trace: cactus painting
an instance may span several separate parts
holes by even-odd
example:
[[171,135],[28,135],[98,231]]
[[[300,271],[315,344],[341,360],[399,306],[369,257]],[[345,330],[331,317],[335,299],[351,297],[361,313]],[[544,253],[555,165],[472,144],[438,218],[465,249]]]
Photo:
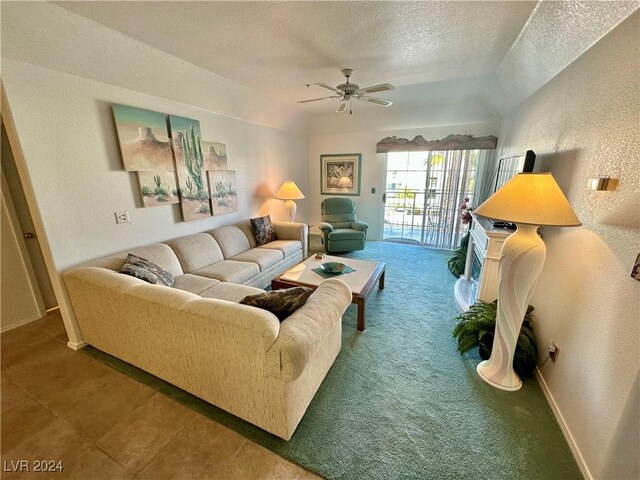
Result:
[[158,112],[123,105],[115,104],[112,107],[121,154],[125,170],[130,171],[143,171],[148,172],[169,171],[174,169],[170,143],[165,114]]
[[171,171],[162,171],[152,172],[140,171],[138,174],[138,180],[144,206],[149,207],[163,205],[180,203],[176,181],[175,172]]
[[228,168],[226,148],[226,145],[222,143],[202,141],[201,144],[204,157],[204,168],[206,171],[215,170],[227,170]]
[[202,153],[201,142],[200,123],[196,120],[169,115],[169,121],[178,182],[178,187],[180,194],[180,200],[184,221],[190,221],[205,218],[211,216],[211,210],[208,181],[204,167],[204,158]]
[[211,195],[213,215],[220,215],[238,211],[237,187],[236,182],[236,172],[232,170],[214,170],[208,172],[209,181],[211,188]]

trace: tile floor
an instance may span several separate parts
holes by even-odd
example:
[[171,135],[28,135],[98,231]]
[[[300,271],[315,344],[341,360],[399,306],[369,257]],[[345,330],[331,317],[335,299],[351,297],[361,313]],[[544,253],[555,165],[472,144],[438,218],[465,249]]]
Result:
[[[76,352],[66,347],[67,339],[59,312],[52,312],[46,318],[1,334],[1,439],[2,479],[16,478],[139,479],[314,479],[320,478],[220,425],[80,352]],[[35,460],[63,461],[63,472],[34,473]],[[15,472],[19,460],[29,461],[30,472]]]

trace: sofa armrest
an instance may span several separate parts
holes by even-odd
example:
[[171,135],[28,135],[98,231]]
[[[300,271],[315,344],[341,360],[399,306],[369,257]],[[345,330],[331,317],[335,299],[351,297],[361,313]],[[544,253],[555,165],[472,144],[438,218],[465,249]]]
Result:
[[356,221],[352,222],[351,227],[352,229],[362,231],[366,233],[369,226],[367,223],[360,221]]
[[306,303],[281,323],[277,339],[267,352],[266,361],[268,374],[286,382],[294,380],[300,376],[316,354],[318,349],[336,323],[340,323],[342,316],[352,300],[351,288],[341,280],[333,278],[323,282],[309,298]]
[[272,224],[276,233],[277,238],[280,240],[297,240],[301,242],[303,253],[303,258],[306,258],[308,254],[308,225],[303,223],[272,221]]

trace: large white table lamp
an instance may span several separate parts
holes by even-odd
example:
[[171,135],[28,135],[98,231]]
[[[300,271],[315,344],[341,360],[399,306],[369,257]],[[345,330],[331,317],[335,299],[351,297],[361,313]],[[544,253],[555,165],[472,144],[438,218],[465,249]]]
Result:
[[294,221],[297,209],[297,205],[293,200],[304,199],[305,197],[293,181],[285,181],[274,197],[281,200],[286,200],[284,206],[288,214],[290,223]]
[[517,341],[527,308],[543,267],[546,254],[546,247],[537,232],[539,226],[581,226],[580,222],[561,190],[550,173],[519,173],[483,203],[474,210],[476,214],[490,219],[515,223],[517,227],[516,231],[506,239],[502,247],[499,265],[499,278],[496,326],[492,351],[489,359],[482,362],[477,366],[477,372],[484,381],[499,389],[513,391],[520,389],[522,382],[513,369],[513,363]]

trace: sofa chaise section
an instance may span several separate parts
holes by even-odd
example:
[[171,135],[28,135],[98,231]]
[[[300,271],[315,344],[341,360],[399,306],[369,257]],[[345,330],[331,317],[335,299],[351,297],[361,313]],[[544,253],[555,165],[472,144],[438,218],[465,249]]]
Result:
[[[219,298],[207,298],[174,288],[156,285],[100,267],[77,267],[66,272],[64,276],[75,313],[86,341],[97,348],[163,379],[225,410],[284,439],[290,438],[340,350],[341,344],[341,317],[351,301],[350,288],[338,279],[328,279],[313,293],[307,302],[282,323],[270,312]],[[255,288],[227,283],[216,283],[211,289],[225,285],[228,294],[237,286],[242,290],[238,295],[260,291]]]

